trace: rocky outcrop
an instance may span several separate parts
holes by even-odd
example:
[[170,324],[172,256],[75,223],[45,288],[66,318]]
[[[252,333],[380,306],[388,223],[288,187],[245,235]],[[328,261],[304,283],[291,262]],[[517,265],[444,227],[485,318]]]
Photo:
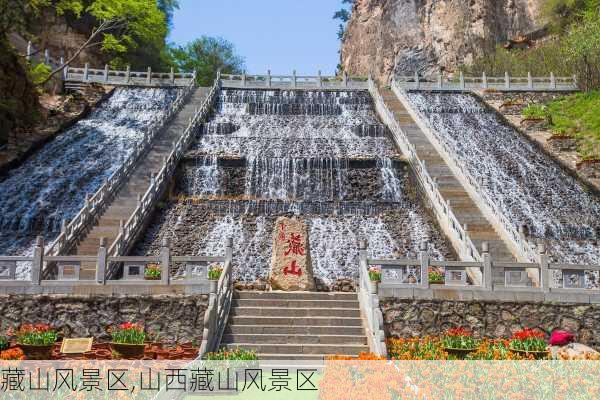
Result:
[[387,81],[392,74],[412,74],[417,71],[423,74],[438,72],[440,68],[450,72],[463,63],[468,64],[486,51],[509,38],[538,29],[542,26],[540,11],[543,0],[356,0],[343,40],[341,54],[341,65],[348,74],[367,75],[370,71],[379,81]]

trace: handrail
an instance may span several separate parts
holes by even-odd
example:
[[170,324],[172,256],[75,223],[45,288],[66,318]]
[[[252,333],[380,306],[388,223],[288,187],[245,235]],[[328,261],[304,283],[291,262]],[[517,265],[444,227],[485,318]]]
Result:
[[345,73],[340,76],[328,76],[322,75],[320,71],[315,75],[297,75],[295,72],[291,75],[271,75],[269,70],[266,75],[226,74],[222,74],[222,87],[231,88],[267,88],[290,89],[332,89],[363,90],[368,88],[367,77],[357,77],[349,76]]
[[398,85],[407,90],[425,90],[456,91],[485,90],[489,89],[505,91],[574,91],[578,90],[578,82],[576,76],[566,77],[555,77],[552,72],[549,76],[539,77],[533,77],[530,72],[526,77],[512,77],[507,73],[501,77],[488,76],[485,72],[480,76],[464,76],[461,71],[459,74],[452,77],[442,74],[425,76],[421,76],[416,73],[410,76],[396,76],[394,79]]
[[193,80],[184,90],[182,94],[171,104],[165,117],[155,123],[145,132],[143,140],[135,145],[134,150],[125,161],[104,183],[93,195],[87,196],[84,206],[74,218],[68,224],[64,220],[61,232],[46,251],[47,256],[58,255],[69,251],[78,240],[89,231],[95,221],[105,210],[123,184],[133,171],[135,166],[151,147],[154,140],[161,131],[166,128],[181,108],[189,99],[195,86]]
[[462,160],[455,156],[447,142],[442,141],[438,135],[433,134],[434,130],[426,117],[417,108],[413,107],[404,90],[394,80],[392,83],[392,90],[407,110],[415,119],[418,125],[422,126],[422,131],[432,143],[436,149],[442,153],[443,157],[455,174],[459,177],[464,176],[463,183],[466,184],[470,192],[480,197],[482,205],[487,209],[487,214],[494,218],[497,225],[505,230],[505,236],[510,239],[513,246],[518,252],[520,258],[530,261],[535,261],[537,257],[535,246],[522,236],[494,202],[482,189],[475,178],[470,173],[466,165]]
[[173,68],[168,72],[153,72],[150,67],[145,71],[132,71],[128,68],[127,70],[111,70],[109,66],[105,65],[104,69],[90,68],[87,62],[84,67],[76,67],[66,66],[64,70],[64,81],[88,83],[92,82],[109,85],[142,86],[172,86],[185,87],[195,82],[196,76],[196,72],[187,73],[175,72]]
[[178,140],[156,176],[152,177],[151,183],[135,210],[120,231],[118,235],[108,250],[109,255],[114,256],[123,254],[128,248],[139,232],[138,232],[149,214],[162,194],[168,182],[170,177],[174,172],[180,159],[184,154],[192,140],[197,125],[206,118],[208,114],[211,110],[220,86],[220,78],[217,78],[214,83],[208,95],[201,106],[190,120],[188,125]]
[[385,339],[383,314],[379,306],[379,299],[377,293],[373,293],[368,271],[368,264],[367,260],[368,256],[365,241],[361,241],[359,255],[359,281],[358,296],[361,312],[366,320],[366,328],[368,341],[371,352],[380,356],[387,357],[387,349]]
[[387,106],[374,81],[370,78],[369,83],[369,89],[374,100],[376,108],[383,121],[391,131],[394,138],[411,165],[414,172],[422,188],[427,195],[433,207],[437,218],[441,225],[449,230],[449,236],[454,246],[464,259],[479,261],[481,260],[481,255],[467,232],[461,225],[459,221],[452,211],[451,204],[445,200],[439,190],[437,183],[430,175],[424,162],[420,160],[415,147],[409,140],[392,112]]
[[200,347],[199,356],[203,357],[206,353],[218,350],[225,327],[226,327],[233,297],[233,278],[232,271],[233,267],[232,262],[233,243],[231,238],[228,238],[226,242],[225,265],[216,286],[216,291],[210,294],[209,302],[209,306],[205,312],[204,321],[204,326],[202,342]]

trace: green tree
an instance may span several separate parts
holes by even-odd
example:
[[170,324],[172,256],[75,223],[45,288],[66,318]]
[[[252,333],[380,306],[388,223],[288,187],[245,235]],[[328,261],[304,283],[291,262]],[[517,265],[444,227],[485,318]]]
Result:
[[[345,27],[351,16],[351,12],[347,8],[343,7],[334,13],[333,19],[342,21],[339,25],[337,34],[339,39],[342,40],[345,32]],[[348,4],[351,8],[354,4],[356,0],[342,0],[342,5]]]
[[564,52],[568,62],[572,63],[579,77],[581,85],[583,89],[590,89],[600,87],[600,10],[590,10],[585,12],[581,21],[571,26],[564,40]]
[[242,72],[245,66],[245,62],[244,58],[238,55],[233,44],[223,38],[217,37],[203,36],[184,46],[174,47],[170,50],[171,57],[174,67],[181,71],[190,71],[195,70],[197,73],[197,83],[202,86],[211,86],[219,70],[225,74],[238,74]]

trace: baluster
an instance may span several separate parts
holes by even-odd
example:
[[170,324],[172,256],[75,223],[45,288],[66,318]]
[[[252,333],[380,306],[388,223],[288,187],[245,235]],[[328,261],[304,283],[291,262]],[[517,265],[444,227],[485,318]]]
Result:
[[161,274],[161,282],[165,285],[169,285],[170,281],[170,256],[169,239],[165,236],[162,241],[162,244],[160,252]]
[[85,63],[84,68],[84,75],[83,79],[85,83],[86,82],[88,81],[89,69],[89,63]]
[[511,86],[510,81],[510,76],[508,72],[505,72],[505,89],[508,90],[509,90]]
[[152,79],[152,71],[151,67],[148,67],[147,70],[147,85],[151,85]]
[[107,241],[105,237],[101,237],[100,240],[97,259],[96,272],[96,279],[97,283],[104,285],[106,280],[107,253],[107,249],[106,247]]

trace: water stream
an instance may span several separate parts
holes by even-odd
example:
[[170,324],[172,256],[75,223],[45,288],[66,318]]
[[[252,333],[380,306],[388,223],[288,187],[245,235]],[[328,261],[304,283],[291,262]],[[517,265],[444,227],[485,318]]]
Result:
[[69,219],[75,216],[84,204],[86,194],[93,194],[132,152],[134,145],[142,140],[151,125],[161,123],[167,108],[176,98],[180,92],[175,89],[131,89],[119,88],[86,118],[80,121],[40,149],[21,166],[13,170],[0,183],[0,255],[30,255],[35,236],[44,235],[47,244],[57,236],[63,219]]

